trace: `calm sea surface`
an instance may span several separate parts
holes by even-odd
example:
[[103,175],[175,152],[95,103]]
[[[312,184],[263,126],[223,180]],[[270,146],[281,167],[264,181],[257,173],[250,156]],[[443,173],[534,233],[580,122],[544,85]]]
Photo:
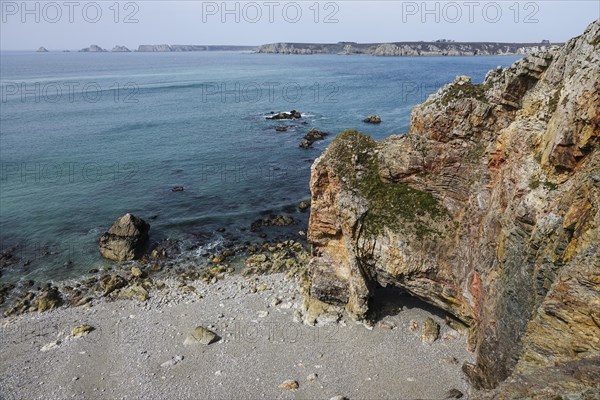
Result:
[[[1,52],[0,57],[1,102],[0,121],[0,243],[2,250],[17,247],[17,255],[32,261],[29,265],[5,271],[0,280],[9,282],[21,279],[51,280],[72,278],[109,263],[99,257],[95,241],[118,217],[129,211],[151,222],[151,240],[173,238],[185,242],[190,253],[198,254],[223,241],[263,240],[246,229],[253,220],[269,214],[289,214],[302,221],[294,230],[302,229],[308,215],[297,212],[297,203],[309,197],[310,164],[336,135],[344,129],[357,129],[378,139],[407,131],[411,108],[457,75],[469,75],[480,83],[489,69],[512,64],[517,57],[473,57],[383,58],[364,56],[296,56],[219,52],[161,53],[49,53]],[[312,126],[331,134],[308,151],[298,147],[300,140]],[[269,112],[300,110],[304,117],[297,121],[266,121]],[[363,124],[362,117],[377,112],[384,122],[379,125]],[[294,125],[285,132],[275,132],[277,125]],[[172,192],[174,186],[184,186],[184,191]],[[226,227],[225,233],[214,232],[218,227]]]

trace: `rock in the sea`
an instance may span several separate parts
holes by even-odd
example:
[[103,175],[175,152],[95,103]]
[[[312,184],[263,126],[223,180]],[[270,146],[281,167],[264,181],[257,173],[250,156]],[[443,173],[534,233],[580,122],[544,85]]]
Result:
[[117,45],[115,45],[111,51],[114,52],[130,52],[130,49],[126,48],[128,47]]
[[73,328],[71,331],[71,336],[75,338],[81,337],[85,336],[94,330],[95,328],[91,326],[86,324],[82,324]]
[[368,115],[363,121],[363,122],[368,123],[378,124],[381,123],[381,117],[378,115]]
[[274,129],[278,132],[286,132],[288,130],[289,126],[283,125],[281,126],[274,127],[276,128]]
[[310,208],[310,200],[304,200],[299,203],[298,207],[300,211],[305,211]]
[[89,47],[81,50],[79,51],[82,52],[105,52],[108,51],[104,49],[97,45],[93,44]]
[[254,232],[255,231],[262,227],[277,226],[286,226],[295,224],[296,220],[292,217],[285,215],[272,215],[268,218],[264,219],[259,219],[253,222],[250,226],[250,231]]
[[409,135],[393,135],[380,142],[352,130],[340,134],[315,162],[311,172],[311,211],[308,236],[313,256],[309,265],[307,294],[332,305],[341,306],[356,319],[366,319],[377,286],[395,285],[454,316],[468,326],[468,347],[476,353],[477,363],[462,367],[476,388],[496,389],[489,398],[531,398],[538,392],[582,397],[595,389],[592,377],[600,364],[600,318],[598,313],[600,293],[600,191],[595,177],[600,172],[600,20],[596,21],[581,35],[556,48],[532,54],[509,67],[491,70],[482,84],[475,84],[463,76],[442,88],[412,110]]
[[219,339],[218,335],[212,331],[208,329],[201,326],[197,326],[194,330],[187,335],[184,341],[183,345],[196,345],[200,344],[204,345],[208,345]]
[[128,213],[116,220],[109,230],[99,238],[99,246],[101,255],[106,258],[117,261],[132,260],[138,258],[144,253],[147,242],[148,242],[150,225],[140,218]]
[[325,132],[320,131],[315,128],[311,128],[307,134],[304,137],[299,146],[299,147],[307,149],[311,147],[315,141],[323,140],[327,135],[327,133]]
[[280,112],[266,117],[266,119],[273,120],[278,120],[295,119],[299,119],[301,118],[301,114],[299,111],[293,110],[289,112]]
[[42,46],[41,48],[40,46],[36,52],[48,52],[48,50],[44,47]]
[[180,192],[184,191],[184,187],[182,186],[176,186],[171,189],[172,192]]
[[439,324],[430,317],[428,317],[424,322],[420,338],[422,341],[428,344],[431,344],[439,338],[440,327]]
[[278,387],[278,388],[286,390],[291,390],[298,389],[299,387],[299,385],[297,381],[293,380],[285,380],[285,381],[281,383]]

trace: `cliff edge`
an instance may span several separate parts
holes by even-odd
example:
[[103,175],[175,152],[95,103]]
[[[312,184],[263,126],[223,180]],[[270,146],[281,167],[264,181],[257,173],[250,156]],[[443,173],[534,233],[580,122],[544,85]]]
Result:
[[497,389],[479,394],[483,397],[495,398],[573,393],[594,396],[600,391],[600,141],[600,20],[596,21],[580,36],[555,49],[530,55],[508,68],[490,71],[482,84],[473,84],[468,77],[459,77],[413,109],[409,134],[389,137],[380,143],[356,131],[342,132],[313,164],[311,178],[312,206],[308,235],[313,248],[309,271],[307,307],[316,307],[322,302],[343,306],[350,315],[359,320],[369,318],[369,304],[377,286],[395,285],[455,316],[469,328],[469,347],[477,354],[477,364],[462,367],[477,389]]

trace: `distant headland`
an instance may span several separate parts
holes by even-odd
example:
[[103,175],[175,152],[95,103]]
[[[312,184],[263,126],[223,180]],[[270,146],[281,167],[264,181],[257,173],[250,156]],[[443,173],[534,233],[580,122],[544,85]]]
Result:
[[[158,44],[140,44],[137,49],[131,50],[125,46],[115,45],[110,52],[184,52],[209,51],[246,51],[264,54],[292,54],[296,55],[329,54],[349,55],[356,54],[379,56],[479,56],[502,55],[526,55],[540,51],[544,51],[559,45],[545,40],[538,43],[469,42],[456,42],[444,39],[431,42],[405,42],[371,43],[342,42],[334,43],[291,43],[283,42],[253,46],[229,45],[180,45]],[[93,44],[86,48],[79,50],[79,52],[109,52],[98,45]],[[39,52],[47,51],[44,47],[40,47]]]

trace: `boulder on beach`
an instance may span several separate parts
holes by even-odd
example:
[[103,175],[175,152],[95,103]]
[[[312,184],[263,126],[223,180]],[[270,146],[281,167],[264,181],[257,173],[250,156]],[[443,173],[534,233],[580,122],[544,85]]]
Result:
[[368,123],[378,124],[381,123],[381,117],[378,115],[368,115],[363,121],[363,122]]
[[184,345],[188,346],[191,345],[198,345],[196,344],[208,345],[220,339],[217,334],[210,330],[202,326],[198,326],[187,335],[184,341]]
[[119,261],[132,260],[138,258],[143,254],[149,238],[148,232],[151,226],[140,218],[129,213],[116,220],[109,230],[99,238],[99,247],[101,255],[105,258],[112,260]]

